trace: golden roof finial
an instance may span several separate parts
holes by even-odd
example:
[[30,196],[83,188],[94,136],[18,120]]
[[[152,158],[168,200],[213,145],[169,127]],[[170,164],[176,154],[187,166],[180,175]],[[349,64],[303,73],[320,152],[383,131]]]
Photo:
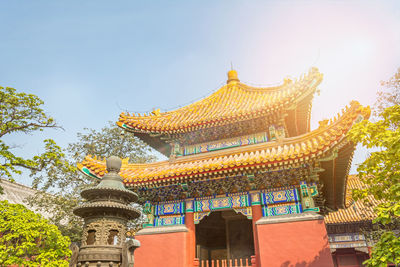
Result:
[[227,84],[231,83],[232,82],[239,82],[237,71],[232,69],[232,71],[231,69],[228,73],[228,77]]
[[160,109],[154,109],[151,113],[156,116],[160,116],[161,112],[160,113]]

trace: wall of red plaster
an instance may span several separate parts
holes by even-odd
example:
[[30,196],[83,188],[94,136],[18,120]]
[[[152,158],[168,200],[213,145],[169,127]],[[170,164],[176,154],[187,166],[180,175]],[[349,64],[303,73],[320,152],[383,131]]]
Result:
[[299,266],[310,267],[333,267],[333,263],[329,247],[328,239],[325,225],[323,220],[314,220],[310,221],[305,221],[270,224],[257,225],[257,230],[258,236],[261,267],[295,267]]
[[135,250],[134,254],[135,260],[135,267],[186,267],[187,261],[186,249],[187,241],[187,232],[179,232],[177,233],[170,233],[151,235],[144,235],[136,236],[136,239],[141,242],[141,247]]

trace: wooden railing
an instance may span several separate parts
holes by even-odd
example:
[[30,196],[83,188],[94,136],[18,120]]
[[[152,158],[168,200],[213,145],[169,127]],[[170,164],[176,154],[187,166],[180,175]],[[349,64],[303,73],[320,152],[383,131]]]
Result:
[[195,259],[195,267],[251,267],[256,265],[253,265],[251,260],[249,258],[241,259],[243,258],[239,259],[227,259],[205,260],[201,260]]

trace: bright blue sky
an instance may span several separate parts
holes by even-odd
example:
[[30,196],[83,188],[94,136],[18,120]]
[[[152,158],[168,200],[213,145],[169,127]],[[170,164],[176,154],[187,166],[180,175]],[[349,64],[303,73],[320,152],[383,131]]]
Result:
[[[66,131],[49,131],[31,136],[14,136],[7,139],[11,143],[23,144],[23,148],[16,151],[22,155],[32,155],[41,151],[41,140],[46,137],[54,138],[62,147],[76,140],[76,133],[86,127],[98,129],[104,126],[107,121],[116,121],[121,111],[149,112],[154,108],[169,110],[209,94],[224,83],[232,61],[242,82],[265,85],[280,83],[287,76],[297,77],[315,65],[325,76],[320,88],[321,95],[315,97],[312,115],[312,128],[316,127],[319,120],[332,117],[354,98],[365,105],[373,104],[379,81],[389,79],[400,65],[400,1],[354,1],[350,0],[324,1],[144,1],[37,1],[0,1],[0,37],[0,85],[14,87],[18,90],[36,94],[45,101],[45,108]],[[365,156],[365,151],[358,149],[354,162],[360,162]],[[18,177],[18,181],[29,184],[29,179]]]

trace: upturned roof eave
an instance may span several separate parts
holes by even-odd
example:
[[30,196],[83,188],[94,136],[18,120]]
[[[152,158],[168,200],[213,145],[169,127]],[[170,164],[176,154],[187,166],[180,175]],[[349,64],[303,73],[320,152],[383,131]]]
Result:
[[[278,110],[293,108],[304,99],[308,96],[314,94],[317,87],[322,81],[322,76],[315,67],[313,68],[308,75],[298,82],[291,84],[287,82],[279,86],[266,88],[249,86],[243,83],[237,82],[223,86],[217,91],[205,98],[189,105],[176,110],[163,113],[154,111],[151,115],[144,116],[128,115],[121,113],[119,121],[117,123],[118,126],[132,132],[147,134],[162,134],[183,133],[210,127],[217,125],[223,125],[235,122],[243,121],[265,116]],[[281,98],[271,95],[271,98],[276,97],[283,101],[265,104],[258,109],[253,109],[253,105],[249,105],[246,110],[235,113],[235,111],[226,116],[210,116],[204,113],[200,120],[189,121],[188,123],[184,123],[175,126],[171,125],[171,120],[168,119],[175,114],[186,113],[191,109],[198,110],[208,106],[212,101],[218,98],[227,98],[226,96],[230,94],[229,90],[243,91],[261,94],[271,94],[282,91],[287,91],[291,94]],[[234,98],[227,99],[223,106],[229,106],[229,103],[236,103],[239,99]],[[307,83],[307,79],[311,79],[308,87],[302,83]],[[298,88],[294,89],[288,90],[291,88]]]
[[[271,149],[276,148],[279,146],[287,145],[288,146],[303,142],[315,137],[321,136],[330,131],[338,131],[335,129],[345,127],[346,129],[339,130],[343,132],[339,135],[341,136],[348,131],[351,125],[360,113],[368,113],[367,109],[364,111],[362,106],[353,101],[352,106],[348,112],[350,114],[345,115],[328,125],[323,125],[315,130],[299,136],[281,139],[282,140],[237,147],[203,153],[178,157],[172,162],[168,160],[159,162],[138,164],[127,163],[121,168],[138,169],[144,169],[148,168],[152,169],[172,164],[174,165],[212,159],[214,158],[228,156],[243,153],[250,153],[262,149]],[[347,126],[341,125],[346,118],[346,121]],[[97,164],[104,165],[100,159]],[[89,156],[88,161],[92,160]],[[325,135],[329,137],[329,134]]]

